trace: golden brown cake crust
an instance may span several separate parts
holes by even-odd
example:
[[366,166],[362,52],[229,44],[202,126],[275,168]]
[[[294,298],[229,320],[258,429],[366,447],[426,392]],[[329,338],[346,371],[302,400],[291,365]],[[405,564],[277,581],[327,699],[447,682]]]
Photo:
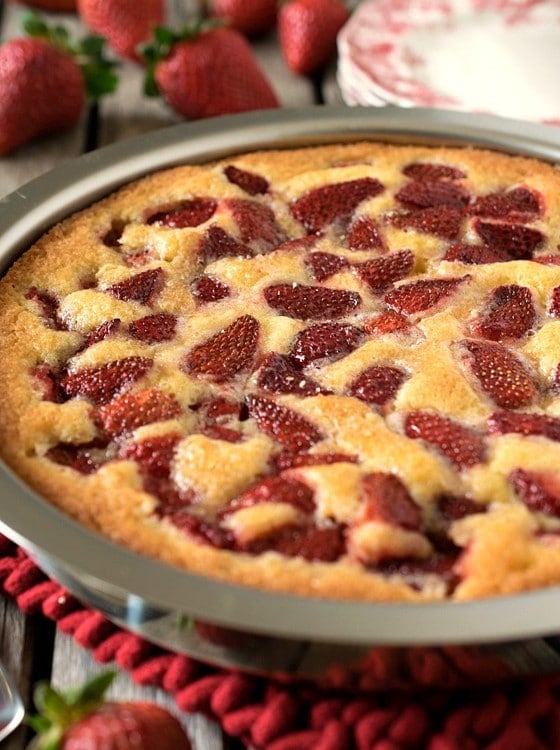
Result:
[[201,574],[263,588],[331,598],[377,600],[470,599],[560,584],[560,174],[555,167],[535,160],[469,148],[441,148],[360,143],[245,154],[208,165],[176,167],[141,179],[64,221],[40,238],[0,281],[0,441],[2,457],[35,490],[83,524],[136,551]]

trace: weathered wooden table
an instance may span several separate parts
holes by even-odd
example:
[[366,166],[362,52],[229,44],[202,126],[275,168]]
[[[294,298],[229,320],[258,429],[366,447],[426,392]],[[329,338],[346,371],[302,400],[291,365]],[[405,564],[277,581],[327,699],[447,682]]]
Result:
[[[119,70],[120,86],[116,94],[106,98],[100,105],[85,112],[79,125],[66,133],[38,140],[0,160],[0,197],[59,164],[89,150],[181,121],[160,100],[148,99],[142,94],[142,68],[126,61]],[[57,632],[54,623],[40,617],[25,617],[12,602],[0,597],[0,656],[15,677],[26,705],[30,706],[32,685],[39,679],[49,678],[60,687],[74,685],[100,669],[88,652],[78,647],[70,637]],[[335,64],[321,76],[311,80],[293,75],[286,69],[275,34],[253,43],[254,49],[277,93],[282,105],[293,107],[327,103],[340,104],[342,100],[336,81]],[[201,716],[182,716],[195,750],[232,750],[239,747],[238,743],[224,736],[220,728]],[[166,704],[176,711],[172,698],[154,689],[140,688],[124,672],[119,674],[111,690],[112,695],[121,698],[146,698]],[[0,42],[21,35],[20,20],[23,7],[0,0]],[[187,21],[197,0],[174,0],[174,5],[168,9],[172,25]],[[22,726],[2,744],[2,750],[21,750],[29,740],[29,731]],[[61,22],[78,35],[85,33],[75,16],[43,14],[47,20]]]

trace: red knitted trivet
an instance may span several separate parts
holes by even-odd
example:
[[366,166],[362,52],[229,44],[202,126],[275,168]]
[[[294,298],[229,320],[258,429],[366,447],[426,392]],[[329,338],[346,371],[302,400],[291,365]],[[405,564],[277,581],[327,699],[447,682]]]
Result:
[[200,712],[219,722],[226,732],[259,750],[560,750],[560,675],[533,678],[483,690],[424,691],[413,695],[401,692],[379,694],[343,695],[302,686],[283,686],[261,678],[203,665],[187,656],[167,651],[111,623],[101,613],[85,607],[55,581],[49,579],[24,552],[0,535],[0,589],[13,598],[24,613],[44,616],[54,621],[62,632],[72,635],[78,644],[92,651],[93,657],[100,663],[114,662],[129,673],[138,684],[157,686],[173,695],[179,708],[188,713]]

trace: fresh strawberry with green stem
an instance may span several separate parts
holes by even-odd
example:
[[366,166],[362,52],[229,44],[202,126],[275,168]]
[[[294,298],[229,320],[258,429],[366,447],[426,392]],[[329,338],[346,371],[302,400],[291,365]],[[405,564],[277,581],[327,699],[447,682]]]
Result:
[[94,100],[115,90],[118,81],[114,72],[115,63],[104,56],[104,40],[99,37],[89,36],[74,41],[63,26],[49,27],[38,14],[30,11],[22,19],[23,28],[29,36],[13,39],[0,46],[0,155],[7,154],[39,136],[67,130],[76,124],[81,116],[87,99]]
[[231,28],[199,22],[178,32],[159,27],[155,30],[153,43],[144,47],[143,56],[147,66],[145,93],[151,96],[160,95],[175,112],[188,119],[196,119],[256,110],[276,108],[280,105],[276,94],[258,63],[251,47],[243,35]]
[[278,31],[281,48],[287,67],[294,73],[301,75],[310,75],[323,69],[335,56],[338,33],[349,17],[349,10],[341,0],[290,0],[280,7],[278,15]]
[[154,28],[161,25],[165,22],[165,5],[164,0],[78,0],[77,5],[79,15],[88,28],[106,38],[112,49],[123,57],[140,62],[141,58],[138,50],[141,44],[146,43],[151,39]]
[[222,18],[228,26],[249,37],[257,37],[263,35],[272,30],[276,22],[278,4],[277,0],[213,0],[210,7],[210,15],[215,18]]
[[38,734],[36,744],[37,750],[77,750],[102,748],[108,750],[190,750],[191,745],[185,732],[177,718],[164,708],[153,703],[144,701],[105,702],[104,696],[115,676],[115,671],[105,671],[88,680],[83,686],[62,692],[45,682],[38,683],[34,693],[34,702],[40,714],[28,717],[28,722]]

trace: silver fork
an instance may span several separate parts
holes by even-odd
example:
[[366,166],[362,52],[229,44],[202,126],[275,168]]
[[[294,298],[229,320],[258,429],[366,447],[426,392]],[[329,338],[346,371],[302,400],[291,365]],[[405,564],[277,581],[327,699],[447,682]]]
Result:
[[24,706],[18,691],[12,678],[3,663],[0,660],[0,742],[19,726],[23,719],[25,714]]

